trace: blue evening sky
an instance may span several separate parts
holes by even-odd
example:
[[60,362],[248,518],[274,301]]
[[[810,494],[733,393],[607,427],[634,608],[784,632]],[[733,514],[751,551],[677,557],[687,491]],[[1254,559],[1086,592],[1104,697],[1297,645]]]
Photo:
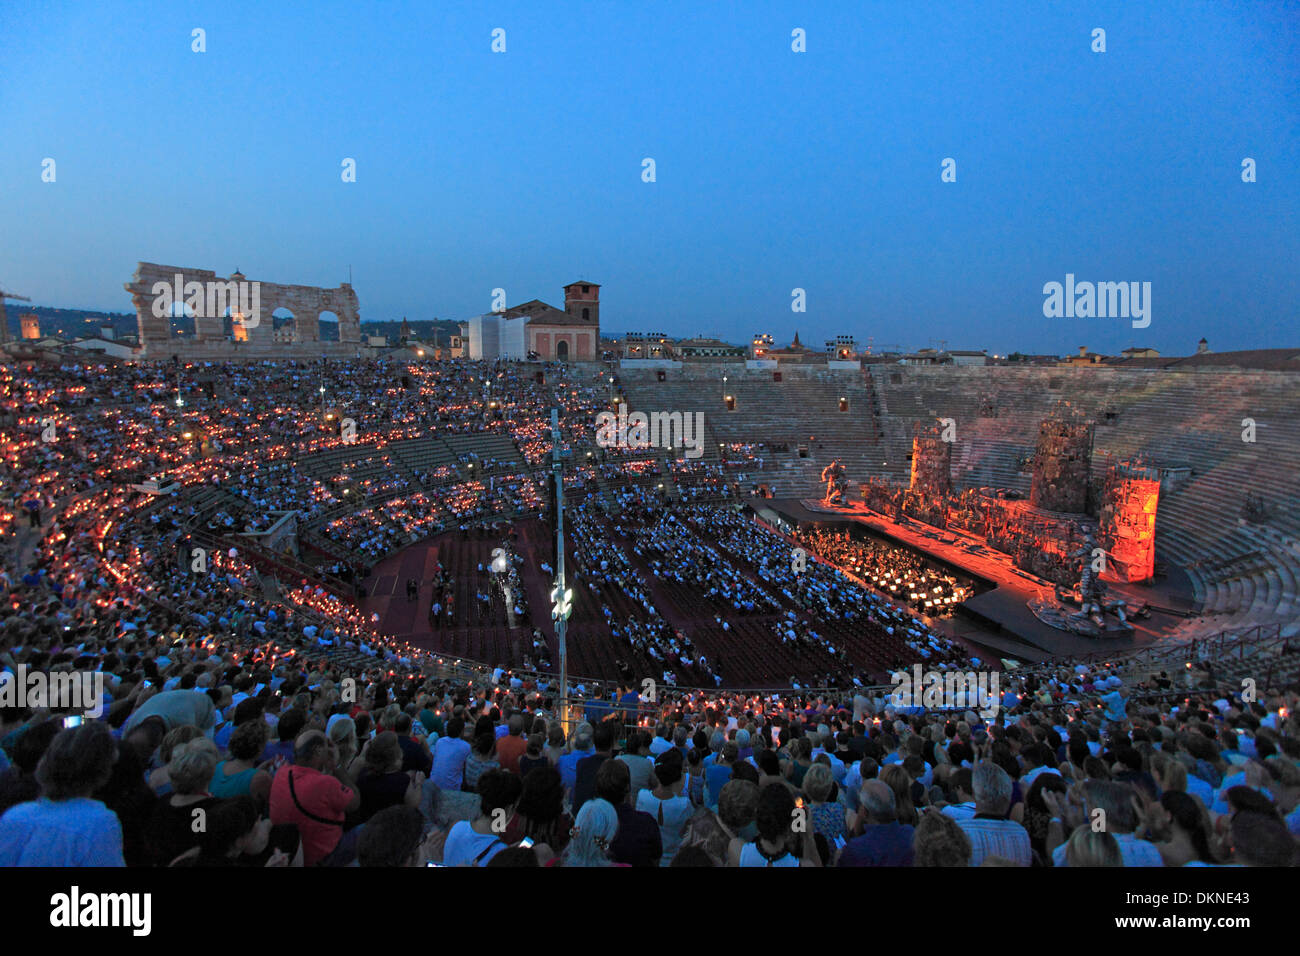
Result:
[[[758,330],[816,345],[840,332],[885,345],[1066,353],[1083,344],[1107,353],[1137,344],[1185,355],[1203,334],[1216,350],[1295,346],[1300,292],[1300,4],[1293,2],[716,2],[78,3],[0,3],[0,284],[45,305],[131,311],[124,289],[138,259],[245,274],[251,279],[335,286],[352,272],[364,319],[465,318],[488,310],[497,286],[512,304],[536,297],[562,305],[562,285],[580,277],[602,283],[602,329],[714,335],[741,342]],[[1138,331],[1125,319],[1044,318],[1042,286],[1069,273],[1081,280],[1152,282],[1152,324]],[[791,313],[791,289],[806,289],[807,313]],[[1242,183],[1242,158],[1256,160],[1258,182]],[[191,52],[193,28],[206,29],[207,53]],[[792,29],[806,30],[807,53],[791,52]],[[957,182],[940,182],[945,157],[957,160]],[[356,159],[357,182],[341,182],[343,159]],[[506,53],[491,52],[493,29],[506,30]],[[643,158],[655,159],[657,182],[642,182]],[[1095,27],[1106,29],[1106,53],[1091,51]],[[41,182],[43,159],[56,160],[56,182]]]

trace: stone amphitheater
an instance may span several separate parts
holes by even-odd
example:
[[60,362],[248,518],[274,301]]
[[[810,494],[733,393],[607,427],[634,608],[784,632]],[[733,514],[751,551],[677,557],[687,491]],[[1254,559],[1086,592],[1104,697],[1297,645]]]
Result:
[[740,364],[685,364],[659,375],[655,369],[621,371],[621,381],[632,409],[705,412],[708,459],[717,459],[721,443],[788,445],[788,451],[763,452],[763,469],[745,477],[753,483],[767,483],[780,497],[806,497],[818,493],[820,470],[835,457],[846,466],[851,487],[872,476],[907,483],[914,422],[950,417],[957,427],[951,474],[955,488],[982,487],[1028,492],[1039,423],[1065,402],[1096,423],[1091,477],[1098,487],[1110,461],[1139,456],[1164,475],[1157,524],[1157,560],[1186,570],[1201,613],[1180,625],[1175,640],[1266,624],[1295,629],[1300,612],[1300,373],[1214,366],[1179,369],[1092,367],[916,367],[880,364],[849,372],[809,366],[783,369],[779,383],[770,370],[749,370]]

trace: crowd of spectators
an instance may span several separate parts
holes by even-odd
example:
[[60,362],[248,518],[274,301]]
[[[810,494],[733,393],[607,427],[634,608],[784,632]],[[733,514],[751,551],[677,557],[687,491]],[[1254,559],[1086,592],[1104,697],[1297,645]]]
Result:
[[291,866],[1224,866],[1293,865],[1300,826],[1300,757],[1294,693],[1247,702],[1203,676],[1173,696],[1167,675],[1124,679],[1118,667],[1059,664],[1021,672],[1008,680],[999,717],[894,706],[886,689],[842,695],[647,692],[626,679],[609,693],[596,688],[566,734],[551,682],[503,670],[438,674],[432,660],[371,644],[366,655],[322,654],[311,640],[220,637],[191,628],[125,630],[123,617],[104,639],[78,625],[72,638],[43,619],[33,625],[8,618],[0,660],[11,673],[21,666],[91,668],[103,676],[103,718],[68,727],[64,707],[0,709],[0,865]]
[[[238,546],[197,537],[213,514],[238,519],[229,502],[334,508],[329,479],[303,475],[298,453],[339,447],[322,408],[346,408],[377,443],[437,430],[461,434],[512,428],[466,397],[485,382],[498,405],[539,399],[541,385],[522,369],[469,366],[443,374],[358,361],[327,387],[312,363],[238,366],[7,367],[0,455],[9,533],[30,499],[40,520],[8,535],[0,597],[0,667],[8,684],[34,673],[66,676],[94,689],[94,701],[4,699],[0,709],[0,865],[277,866],[523,865],[527,866],[1292,865],[1300,819],[1296,695],[1261,686],[1257,701],[1193,668],[1180,688],[1166,675],[1063,662],[1006,674],[1000,716],[898,707],[845,666],[845,690],[767,693],[672,688],[674,672],[711,673],[712,663],[662,619],[633,553],[671,593],[697,592],[721,625],[765,612],[794,623],[795,640],[829,641],[838,657],[846,621],[862,634],[888,634],[900,665],[980,666],[904,609],[815,560],[794,574],[788,540],[734,509],[697,505],[665,512],[656,488],[629,485],[608,496],[611,516],[593,499],[576,504],[577,558],[629,648],[670,661],[664,687],[625,672],[616,688],[582,685],[563,703],[553,674],[473,666],[384,637],[355,605],[318,581],[300,580],[269,595],[265,577]],[[572,435],[602,389],[566,384]],[[141,476],[164,473],[187,493],[148,495],[130,487]],[[540,429],[521,452],[543,461]],[[1099,832],[1090,823],[1100,809],[1109,823]]]

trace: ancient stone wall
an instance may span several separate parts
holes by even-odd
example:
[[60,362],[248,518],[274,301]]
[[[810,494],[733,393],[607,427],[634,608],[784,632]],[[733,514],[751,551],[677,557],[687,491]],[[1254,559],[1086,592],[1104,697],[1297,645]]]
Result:
[[943,440],[943,430],[937,423],[925,424],[919,422],[914,425],[913,447],[910,490],[927,495],[947,495],[951,489],[951,461],[952,443]]
[[[264,282],[236,274],[223,279],[211,271],[139,262],[133,280],[125,285],[137,310],[141,357],[161,360],[176,356],[185,359],[261,359],[355,355],[360,347],[360,323],[358,299],[350,284],[344,283],[335,289]],[[223,300],[237,312],[240,308],[235,289],[238,282],[256,286],[256,296],[245,294],[244,301],[257,301],[257,314],[247,317],[231,338],[226,336],[224,310],[211,308],[185,309],[194,319],[194,336],[172,336],[170,310],[154,307],[157,300],[171,301],[177,288],[184,292],[185,284],[194,282],[230,294]],[[293,313],[295,330],[292,342],[275,341],[272,313],[283,307]],[[338,316],[339,341],[321,342],[320,315],[328,311]],[[212,295],[204,295],[205,304],[213,301]]]
[[1037,449],[1033,463],[1030,503],[1033,507],[1056,512],[1083,514],[1086,509],[1094,423],[1061,417],[1044,420],[1040,425]]
[[1155,559],[1155,529],[1160,493],[1160,477],[1157,469],[1128,462],[1118,462],[1108,470],[1099,508],[1099,542],[1108,554],[1103,578],[1131,582],[1146,580],[1153,576]]

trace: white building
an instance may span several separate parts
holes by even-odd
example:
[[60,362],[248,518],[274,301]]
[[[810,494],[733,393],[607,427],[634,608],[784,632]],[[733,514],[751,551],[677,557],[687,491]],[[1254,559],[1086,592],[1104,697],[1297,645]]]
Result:
[[495,359],[523,360],[527,358],[526,334],[527,317],[508,317],[499,313],[487,313],[470,319],[468,323],[469,355],[470,360]]

